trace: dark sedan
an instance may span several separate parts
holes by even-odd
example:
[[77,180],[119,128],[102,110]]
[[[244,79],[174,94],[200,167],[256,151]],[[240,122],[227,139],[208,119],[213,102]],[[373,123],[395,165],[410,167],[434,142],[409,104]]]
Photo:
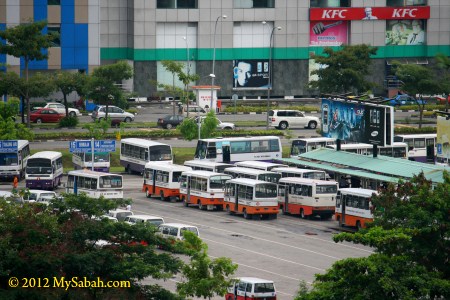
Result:
[[64,115],[59,114],[56,110],[49,108],[40,108],[30,113],[30,122],[43,123],[55,123],[59,122],[63,117],[64,119]]
[[170,129],[174,128],[183,122],[184,118],[182,115],[167,115],[162,118],[159,118],[157,122],[157,126],[163,128]]

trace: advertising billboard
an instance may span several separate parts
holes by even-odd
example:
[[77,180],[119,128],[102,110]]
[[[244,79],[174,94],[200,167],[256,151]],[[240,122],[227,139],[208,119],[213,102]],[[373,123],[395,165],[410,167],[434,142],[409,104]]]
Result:
[[233,89],[269,89],[269,60],[233,60]]
[[322,136],[344,140],[348,142],[352,142],[367,143],[375,145],[383,146],[392,144],[393,134],[393,125],[392,127],[393,118],[392,107],[381,105],[373,105],[365,103],[326,99],[322,99],[321,109],[322,113]]
[[347,44],[348,23],[343,21],[324,21],[320,22],[310,22],[310,46],[339,46],[343,44]]
[[386,34],[385,45],[426,45],[426,37],[425,24],[423,20],[390,20],[386,22]]
[[310,8],[310,21],[320,21],[343,20],[401,20],[424,19],[430,19],[430,6],[408,6],[406,7],[363,7],[319,8]]
[[437,163],[445,165],[449,165],[450,151],[450,120],[446,117],[437,116],[437,132],[436,157]]

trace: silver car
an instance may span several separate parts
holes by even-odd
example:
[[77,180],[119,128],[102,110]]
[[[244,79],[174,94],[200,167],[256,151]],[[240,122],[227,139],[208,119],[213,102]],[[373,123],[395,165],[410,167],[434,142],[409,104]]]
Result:
[[[108,106],[108,118],[116,122],[130,122],[134,120],[135,116],[134,114],[130,113],[129,113],[118,107],[114,106]],[[106,114],[106,106],[100,105],[102,106],[96,106],[91,116],[94,121],[100,121],[105,118]]]

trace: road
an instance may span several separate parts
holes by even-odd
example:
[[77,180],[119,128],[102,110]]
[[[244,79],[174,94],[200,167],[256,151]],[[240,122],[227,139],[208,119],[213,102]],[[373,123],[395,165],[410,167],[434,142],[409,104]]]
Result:
[[[345,243],[336,243],[332,241],[332,236],[341,230],[334,220],[304,220],[294,217],[280,214],[276,220],[257,221],[247,220],[239,216],[230,216],[226,212],[210,211],[201,211],[195,207],[186,208],[180,203],[164,202],[156,198],[148,199],[141,190],[142,184],[142,178],[136,175],[124,175],[124,197],[133,199],[132,210],[137,213],[163,216],[165,222],[177,222],[191,224],[198,226],[202,240],[208,244],[209,254],[212,258],[221,257],[228,257],[239,266],[235,276],[251,276],[274,280],[278,293],[278,299],[283,300],[292,299],[298,288],[299,283],[302,279],[311,285],[315,273],[323,273],[336,261],[350,257],[360,257],[370,255],[373,251],[367,247]],[[165,287],[174,291],[176,282],[181,278],[177,276],[168,281],[158,283]],[[11,184],[2,183],[0,190],[11,190]],[[156,282],[150,278],[144,282]],[[21,181],[19,187],[25,184]],[[217,297],[213,299],[224,299]]]

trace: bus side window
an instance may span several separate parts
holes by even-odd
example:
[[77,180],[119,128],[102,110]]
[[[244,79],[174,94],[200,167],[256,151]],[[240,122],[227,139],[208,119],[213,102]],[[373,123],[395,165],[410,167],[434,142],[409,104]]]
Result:
[[246,292],[251,293],[252,293],[253,284],[249,283],[247,283],[246,290]]

